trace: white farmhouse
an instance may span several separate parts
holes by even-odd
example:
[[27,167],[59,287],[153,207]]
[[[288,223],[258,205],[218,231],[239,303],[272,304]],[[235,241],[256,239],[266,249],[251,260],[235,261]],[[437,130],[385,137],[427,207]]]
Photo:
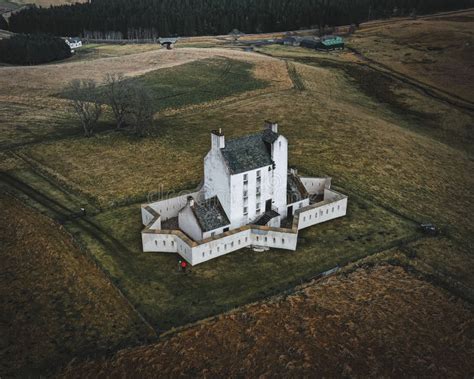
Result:
[[74,52],[76,48],[82,47],[82,40],[81,42],[80,38],[76,37],[70,38],[72,37],[69,37],[65,39],[66,44],[70,47],[72,53],[73,52]]
[[331,190],[331,178],[318,178],[300,177],[295,170],[288,170],[288,140],[280,134],[276,123],[266,122],[264,130],[256,134],[227,141],[221,130],[211,132],[211,149],[204,159],[204,181],[198,190],[142,206],[142,220],[145,228],[142,232],[143,251],[148,252],[160,252],[177,253],[192,265],[197,264],[246,247],[257,249],[279,248],[289,250],[296,250],[298,231],[307,227],[346,215],[348,197]]

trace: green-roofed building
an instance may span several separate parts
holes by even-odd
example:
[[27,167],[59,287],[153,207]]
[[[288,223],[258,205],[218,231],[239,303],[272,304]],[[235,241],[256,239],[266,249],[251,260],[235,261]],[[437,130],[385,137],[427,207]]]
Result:
[[321,38],[320,44],[320,48],[327,50],[344,49],[345,43],[344,45],[344,40],[342,37],[338,36],[334,36],[330,35],[332,36],[326,36]]

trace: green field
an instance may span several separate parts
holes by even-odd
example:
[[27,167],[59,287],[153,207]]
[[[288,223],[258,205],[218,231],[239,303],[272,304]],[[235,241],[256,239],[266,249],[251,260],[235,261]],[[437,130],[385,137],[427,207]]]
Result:
[[273,251],[258,253],[245,249],[195,267],[187,275],[178,271],[176,254],[141,253],[141,234],[140,209],[138,205],[124,207],[97,215],[92,220],[108,234],[123,243],[123,248],[113,251],[108,251],[95,241],[84,234],[77,235],[94,253],[99,262],[142,314],[159,330],[165,330],[223,312],[240,305],[281,292],[309,279],[324,271],[400,244],[408,240],[419,237],[415,224],[349,193],[351,200],[348,216],[342,219],[306,230],[301,233],[297,252]]
[[[153,98],[153,110],[157,112],[167,109],[171,109],[200,104],[249,91],[263,88],[268,84],[263,81],[254,78],[251,71],[253,67],[250,63],[223,58],[210,58],[185,64],[175,67],[162,69],[150,72],[138,77],[127,79],[133,83],[137,83],[150,90]],[[66,92],[61,96],[68,97],[68,93]]]

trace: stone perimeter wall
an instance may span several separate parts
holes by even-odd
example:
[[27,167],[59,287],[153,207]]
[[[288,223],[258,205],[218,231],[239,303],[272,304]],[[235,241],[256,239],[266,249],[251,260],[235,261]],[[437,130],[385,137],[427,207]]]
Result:
[[146,226],[142,233],[143,252],[158,252],[177,253],[193,266],[215,258],[247,247],[274,248],[295,251],[297,246],[298,231],[311,226],[341,217],[346,216],[348,197],[329,189],[331,179],[301,178],[309,194],[324,194],[324,201],[309,205],[295,211],[292,228],[288,229],[247,225],[220,235],[197,242],[192,240],[179,230],[161,230],[161,219],[165,220],[177,216],[180,209],[185,206],[188,196],[198,197],[200,192],[187,193],[177,197],[142,206],[142,219]]

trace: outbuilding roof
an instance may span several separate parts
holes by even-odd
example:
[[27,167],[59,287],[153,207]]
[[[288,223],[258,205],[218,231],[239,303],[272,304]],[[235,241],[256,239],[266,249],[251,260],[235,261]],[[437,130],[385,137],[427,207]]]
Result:
[[226,163],[232,174],[237,174],[272,165],[271,152],[269,145],[275,142],[279,135],[268,129],[257,134],[246,136],[227,141],[225,147],[221,151]]
[[217,196],[213,196],[215,197],[209,199],[202,202],[195,202],[191,208],[203,232],[206,232],[221,228],[229,225],[230,223],[228,218]]

